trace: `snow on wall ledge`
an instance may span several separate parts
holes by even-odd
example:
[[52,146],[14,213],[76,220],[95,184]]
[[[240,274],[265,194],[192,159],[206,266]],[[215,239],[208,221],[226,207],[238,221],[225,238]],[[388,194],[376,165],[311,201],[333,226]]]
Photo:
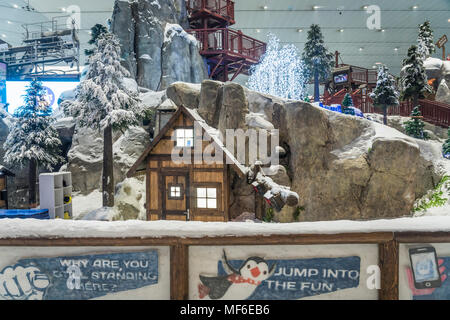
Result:
[[0,239],[29,238],[148,238],[174,237],[189,238],[232,236],[256,236],[308,234],[329,234],[352,233],[419,231],[425,232],[450,231],[450,216],[437,217],[404,218],[385,220],[361,221],[352,221],[346,220],[314,222],[286,223],[274,223],[230,222],[226,223],[200,222],[156,221],[149,222],[133,220],[112,222],[90,221],[78,221],[56,220],[45,221],[32,219],[27,220],[15,219],[6,219],[0,220]]

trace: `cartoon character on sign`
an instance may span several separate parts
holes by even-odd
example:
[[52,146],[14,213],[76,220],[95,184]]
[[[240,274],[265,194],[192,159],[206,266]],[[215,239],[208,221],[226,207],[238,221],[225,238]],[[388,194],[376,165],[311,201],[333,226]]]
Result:
[[218,299],[227,300],[241,300],[246,299],[251,296],[256,289],[263,281],[268,279],[275,272],[276,264],[274,264],[269,268],[268,264],[263,258],[257,257],[250,257],[244,262],[238,270],[234,269],[228,261],[224,250],[222,262],[227,275],[223,276],[210,277],[199,275],[201,282],[198,286],[200,300],[208,297],[214,300]]
[[15,265],[17,266],[7,267],[0,272],[0,296],[5,299],[10,300],[42,300],[45,291],[50,283],[48,276],[40,271],[39,269],[33,266],[27,266]]

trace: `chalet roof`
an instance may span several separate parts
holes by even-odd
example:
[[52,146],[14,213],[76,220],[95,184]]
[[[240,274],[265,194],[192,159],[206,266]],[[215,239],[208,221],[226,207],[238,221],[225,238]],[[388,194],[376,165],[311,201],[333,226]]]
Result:
[[191,120],[201,126],[206,133],[212,140],[223,152],[227,159],[227,164],[230,164],[241,177],[245,176],[249,169],[239,163],[239,162],[229,150],[225,147],[223,143],[219,138],[219,132],[217,129],[210,127],[202,117],[194,110],[182,106],[181,105],[168,122],[154,139],[148,148],[143,153],[136,162],[130,169],[127,174],[127,177],[131,177],[135,174],[139,167],[145,160],[153,149],[165,135],[174,124],[181,113]]
[[0,176],[4,175],[9,176],[10,176],[14,177],[15,175],[14,173],[7,168],[2,165],[0,165]]

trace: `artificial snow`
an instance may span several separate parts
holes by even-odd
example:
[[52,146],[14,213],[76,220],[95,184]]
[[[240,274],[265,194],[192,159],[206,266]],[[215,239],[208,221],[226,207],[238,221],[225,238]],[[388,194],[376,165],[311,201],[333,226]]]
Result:
[[82,219],[87,215],[92,212],[99,209],[102,205],[102,194],[99,190],[95,190],[87,195],[83,195],[78,193],[74,193],[72,197],[72,203],[73,217],[75,220]]
[[165,27],[164,38],[164,42],[170,42],[172,41],[174,36],[178,36],[183,38],[187,40],[190,44],[197,45],[198,45],[198,43],[195,37],[189,34],[178,24],[173,24],[167,23]]
[[58,219],[54,220],[20,219],[0,219],[0,238],[100,238],[104,237],[115,238],[137,237],[139,238],[184,237],[198,238],[203,237],[275,235],[326,234],[415,231],[420,232],[450,232],[450,217],[442,216],[440,217],[429,217],[388,219],[368,221],[353,221],[345,220],[316,222],[282,223],[218,222],[145,221],[134,220],[110,222],[100,221],[75,221]]

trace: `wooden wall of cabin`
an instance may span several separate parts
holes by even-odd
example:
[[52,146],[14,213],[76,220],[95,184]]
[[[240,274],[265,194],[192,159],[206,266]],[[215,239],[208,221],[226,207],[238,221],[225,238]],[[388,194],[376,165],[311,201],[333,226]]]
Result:
[[[146,188],[146,194],[147,198],[146,203],[148,220],[159,220],[163,218],[163,204],[165,196],[163,191],[168,185],[164,182],[166,176],[173,174],[187,174],[189,183],[185,191],[189,199],[188,207],[191,221],[229,221],[229,166],[222,163],[216,164],[195,164],[193,160],[194,156],[195,148],[191,149],[192,153],[191,164],[179,164],[172,161],[170,157],[176,143],[172,139],[172,135],[177,128],[189,128],[194,126],[192,121],[181,114],[172,127],[152,150],[147,159]],[[217,209],[198,209],[196,203],[196,187],[214,187],[217,191]],[[166,219],[171,220],[186,220],[183,217],[171,215],[166,213]],[[201,148],[202,152],[212,143],[204,140]],[[199,127],[193,136],[198,136],[203,134],[203,130]]]

